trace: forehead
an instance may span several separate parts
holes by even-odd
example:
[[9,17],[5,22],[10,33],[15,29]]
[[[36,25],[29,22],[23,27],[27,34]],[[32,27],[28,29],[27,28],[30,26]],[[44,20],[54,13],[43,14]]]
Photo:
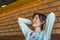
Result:
[[38,17],[38,15],[35,15],[35,17]]

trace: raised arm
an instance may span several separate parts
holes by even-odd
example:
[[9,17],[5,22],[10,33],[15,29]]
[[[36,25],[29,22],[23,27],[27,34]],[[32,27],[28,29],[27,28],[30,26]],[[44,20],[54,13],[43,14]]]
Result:
[[[19,26],[21,29],[25,37],[26,37],[26,35],[29,32],[33,31],[27,25],[31,25],[31,20],[29,20],[24,18],[20,18],[20,17],[18,18],[18,24],[19,24]],[[26,24],[28,24],[26,25]]]
[[51,36],[51,34],[53,26],[55,19],[55,15],[52,11],[47,17],[46,22],[46,27],[44,31],[44,40],[50,40]]

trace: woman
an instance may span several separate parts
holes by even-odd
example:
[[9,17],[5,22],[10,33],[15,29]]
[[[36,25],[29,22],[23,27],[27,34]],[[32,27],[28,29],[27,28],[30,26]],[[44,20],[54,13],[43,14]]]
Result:
[[[47,17],[46,19],[46,16],[44,14],[36,13],[33,14],[33,18],[32,21],[27,19],[21,18],[19,16],[18,20],[18,23],[25,37],[25,40],[50,40],[51,38],[51,34],[53,26],[55,19],[55,15],[52,11]],[[34,26],[34,31],[30,29],[27,25],[32,25],[33,28]],[[46,27],[44,29],[44,25],[45,23]]]

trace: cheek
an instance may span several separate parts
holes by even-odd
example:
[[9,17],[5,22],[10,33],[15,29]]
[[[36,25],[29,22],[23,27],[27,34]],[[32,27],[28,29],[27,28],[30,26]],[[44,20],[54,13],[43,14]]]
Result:
[[40,24],[40,20],[36,20],[36,24],[35,25],[39,26]]
[[35,21],[39,24],[40,24],[40,20]]

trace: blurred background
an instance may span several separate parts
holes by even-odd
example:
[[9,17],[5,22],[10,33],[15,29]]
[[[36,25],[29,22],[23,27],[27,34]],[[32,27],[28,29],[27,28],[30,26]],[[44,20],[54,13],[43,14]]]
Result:
[[[26,18],[27,19],[32,20],[32,17],[33,13],[38,12],[46,15],[47,16],[50,12],[54,12],[56,16],[56,18],[53,29],[52,34],[51,40],[60,40],[60,0],[0,0],[0,40],[24,40],[25,39],[21,30],[19,27],[18,22],[18,17]],[[32,27],[29,28],[34,29]]]

